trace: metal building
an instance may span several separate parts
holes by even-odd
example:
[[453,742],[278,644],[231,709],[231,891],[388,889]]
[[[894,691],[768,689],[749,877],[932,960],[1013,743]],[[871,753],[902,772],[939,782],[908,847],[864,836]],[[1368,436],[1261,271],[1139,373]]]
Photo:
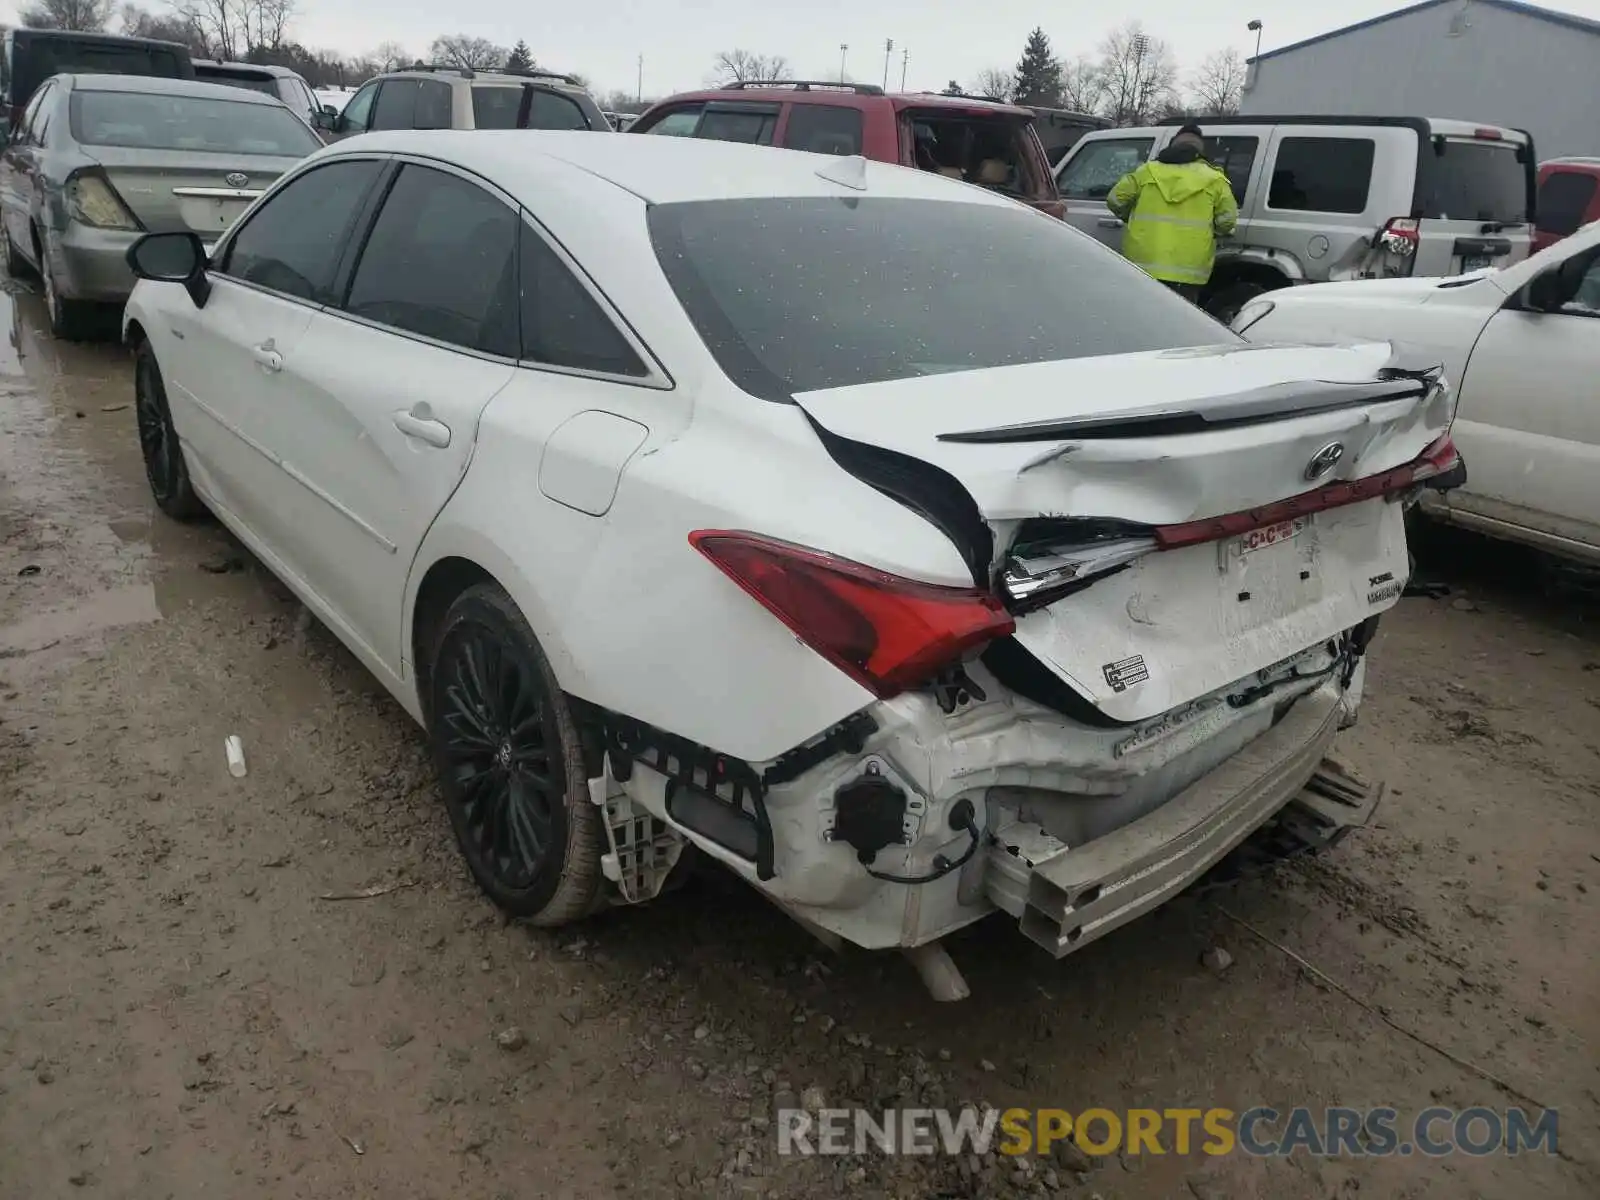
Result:
[[1524,129],[1532,133],[1539,158],[1600,153],[1600,22],[1510,0],[1429,0],[1251,58],[1241,104],[1242,114],[1404,115],[1477,121]]

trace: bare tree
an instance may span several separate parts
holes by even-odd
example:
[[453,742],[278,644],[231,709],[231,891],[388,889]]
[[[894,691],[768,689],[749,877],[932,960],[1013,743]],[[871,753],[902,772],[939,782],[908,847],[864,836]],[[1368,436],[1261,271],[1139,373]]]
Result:
[[367,56],[376,64],[378,71],[385,72],[403,69],[415,61],[415,57],[398,42],[390,40],[381,43]]
[[186,21],[174,15],[153,13],[134,4],[129,3],[122,6],[118,17],[120,32],[127,36],[149,38],[176,42],[190,47],[192,51],[204,52],[206,47],[195,38],[193,30]]
[[289,24],[295,10],[295,0],[241,0],[242,24],[246,50],[262,47],[276,51],[283,45]]
[[1228,48],[1213,53],[1205,58],[1192,74],[1190,84],[1193,108],[1201,115],[1215,116],[1233,115],[1238,114],[1246,71],[1242,57],[1236,49]]
[[173,0],[172,13],[193,31],[192,35],[210,57],[223,61],[238,61],[248,47],[245,19],[245,0]]
[[769,81],[790,78],[794,74],[787,58],[781,55],[765,55],[749,52],[742,49],[736,49],[731,51],[720,52],[715,56],[712,78],[715,83]]
[[1176,93],[1180,73],[1171,46],[1163,40],[1146,34],[1141,23],[1135,19],[1112,31],[1101,45],[1098,71],[1104,86],[1101,112],[1119,126],[1144,124],[1160,112]]
[[58,29],[82,31],[100,31],[106,27],[112,12],[112,0],[41,0],[20,8],[19,17],[22,26],[43,29]]
[[465,34],[438,36],[430,46],[430,56],[433,63],[454,66],[472,70],[488,69],[500,66],[506,61],[508,53],[506,49],[484,38]]
[[1062,90],[1062,103],[1065,108],[1084,113],[1095,113],[1100,109],[1105,97],[1105,84],[1098,65],[1086,56],[1079,56],[1062,64],[1061,74]]
[[1015,75],[1008,69],[990,67],[980,71],[971,85],[971,92],[984,98],[1008,103],[1015,92]]

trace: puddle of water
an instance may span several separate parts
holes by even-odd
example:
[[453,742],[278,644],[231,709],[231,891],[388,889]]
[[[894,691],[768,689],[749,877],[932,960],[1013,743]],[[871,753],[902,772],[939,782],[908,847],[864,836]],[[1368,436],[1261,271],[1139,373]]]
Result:
[[151,623],[161,619],[152,584],[144,583],[100,592],[76,603],[47,610],[0,627],[0,659],[20,657],[50,648],[60,643],[130,625]]

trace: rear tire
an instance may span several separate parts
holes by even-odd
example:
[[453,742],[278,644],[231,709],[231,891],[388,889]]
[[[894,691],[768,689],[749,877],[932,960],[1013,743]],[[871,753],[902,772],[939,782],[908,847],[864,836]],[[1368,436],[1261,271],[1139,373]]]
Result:
[[67,299],[61,296],[47,250],[41,245],[39,253],[44,293],[51,331],[56,338],[68,341],[80,341],[90,337],[96,312],[94,305],[86,302]]
[[20,280],[33,278],[36,274],[34,268],[23,256],[8,232],[4,234],[5,265],[6,273],[10,278]]
[[1225,324],[1230,324],[1239,311],[1250,301],[1272,289],[1256,282],[1242,281],[1224,286],[1205,299],[1202,306],[1211,315]]
[[168,516],[181,521],[193,520],[206,512],[204,505],[193,490],[182,447],[173,424],[158,363],[149,342],[141,341],[136,351],[135,372],[135,408],[140,446],[152,495],[160,509]]
[[441,791],[461,851],[478,886],[504,911],[543,926],[561,925],[592,912],[601,886],[602,814],[590,801],[578,727],[568,703],[529,625],[509,596],[494,583],[482,583],[467,589],[451,604],[439,625],[428,670],[428,732]]

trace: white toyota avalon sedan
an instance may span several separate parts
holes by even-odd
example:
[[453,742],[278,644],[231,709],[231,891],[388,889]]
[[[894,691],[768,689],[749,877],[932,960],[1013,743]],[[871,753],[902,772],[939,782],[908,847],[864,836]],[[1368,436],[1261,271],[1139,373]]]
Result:
[[1384,342],[1338,348],[1254,347],[1064,223],[974,187],[887,165],[724,143],[523,132],[374,134],[326,148],[283,178],[205,255],[192,235],[149,235],[129,253],[141,281],[127,307],[141,443],[155,500],[173,518],[213,512],[341,638],[427,730],[454,830],[475,879],[507,911],[549,925],[656,895],[690,849],[725,864],[825,939],[907,951],[938,996],[965,994],[939,938],[998,909],[1058,958],[1168,899],[1246,839],[1320,848],[1368,818],[1376,795],[1323,760],[1338,729],[1354,720],[1376,618],[1399,598],[1408,571],[1402,510],[1420,491],[1456,480],[1449,391],[1430,363],[1404,361]]

